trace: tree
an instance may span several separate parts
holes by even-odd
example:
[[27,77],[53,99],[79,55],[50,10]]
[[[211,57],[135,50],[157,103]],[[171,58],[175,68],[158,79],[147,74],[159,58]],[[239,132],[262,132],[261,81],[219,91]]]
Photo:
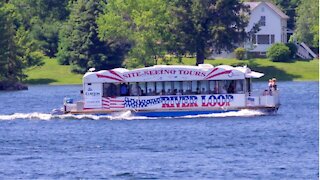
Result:
[[300,2],[302,3],[298,6],[297,11],[297,16],[296,23],[297,27],[295,32],[295,36],[299,42],[304,42],[315,47],[319,47],[319,8],[319,1],[317,0],[305,0]]
[[24,67],[24,65],[21,59],[18,54],[20,50],[20,46],[19,48],[16,43],[15,38],[16,31],[13,23],[14,17],[14,6],[10,4],[5,4],[1,3],[0,6],[0,25],[1,23],[0,30],[0,81],[13,81],[13,82],[21,80],[24,76],[24,75],[22,71]]
[[169,19],[169,15],[167,9],[167,2],[163,0],[130,0],[126,1],[120,0],[116,0],[112,1],[109,1],[105,8],[104,13],[98,20],[99,30],[99,34],[102,39],[114,42],[123,41],[129,42],[132,46],[128,54],[126,62],[125,61],[127,67],[147,66],[155,64],[158,57],[163,57],[170,35],[166,30]]
[[23,72],[24,69],[33,66],[42,64],[43,57],[42,52],[34,51],[33,46],[33,41],[28,38],[28,33],[23,26],[19,26],[18,22],[19,16],[17,12],[17,8],[12,4],[8,3],[2,3],[0,6],[0,62],[0,81],[6,81],[15,82],[23,80],[26,76]]
[[219,52],[222,50],[230,50],[234,48],[236,44],[243,41],[246,37],[245,27],[247,26],[248,22],[247,16],[249,9],[241,2],[237,0],[204,0],[200,1],[196,0],[173,0],[171,7],[171,12],[172,22],[170,26],[172,31],[175,35],[176,45],[180,47],[183,51],[188,51],[192,53],[196,53],[196,64],[200,64],[204,62],[206,50],[207,51],[212,48],[214,51]]
[[60,32],[60,38],[59,47],[57,55],[60,63],[67,64],[69,63],[73,65],[73,71],[78,73],[82,73],[86,72],[89,67],[94,67],[98,70],[105,69],[109,69],[121,66],[124,53],[122,52],[129,48],[127,48],[127,44],[115,43],[104,41],[99,40],[98,36],[96,20],[98,16],[102,11],[102,6],[99,1],[93,0],[79,0],[74,2],[71,6],[71,13],[69,19],[63,26]]
[[292,30],[295,29],[296,24],[295,26],[296,9],[300,3],[302,1],[300,0],[272,0],[272,2],[283,10],[285,14],[289,16],[289,18],[287,22],[287,27]]
[[30,39],[36,43],[31,44],[35,47],[32,48],[37,50],[35,51],[42,51],[46,56],[52,57],[56,54],[58,46],[58,33],[63,21],[67,18],[69,13],[68,6],[68,0],[10,0],[10,3],[14,5],[17,9],[17,19],[15,23],[18,27],[23,26],[27,33],[28,39]]

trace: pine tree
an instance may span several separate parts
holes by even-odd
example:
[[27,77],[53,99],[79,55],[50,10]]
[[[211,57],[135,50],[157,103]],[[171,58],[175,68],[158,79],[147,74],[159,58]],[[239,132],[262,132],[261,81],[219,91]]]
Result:
[[25,76],[22,71],[25,66],[19,54],[21,51],[20,47],[16,43],[15,36],[16,32],[13,21],[13,17],[14,7],[9,4],[0,4],[0,25],[1,23],[0,30],[0,81],[13,81],[13,82],[21,80]]

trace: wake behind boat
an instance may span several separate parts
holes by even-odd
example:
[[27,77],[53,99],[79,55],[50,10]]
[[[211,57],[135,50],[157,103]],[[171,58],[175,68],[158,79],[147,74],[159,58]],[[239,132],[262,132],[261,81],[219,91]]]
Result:
[[238,111],[244,109],[251,109],[272,112],[276,112],[280,106],[279,99],[279,92],[275,89],[268,91],[261,90],[259,93],[253,93],[251,78],[261,78],[264,74],[252,71],[247,67],[234,67],[227,65],[222,65],[215,67],[209,64],[201,64],[197,66],[173,65],[159,65],[131,70],[120,68],[95,72],[87,72],[83,78],[83,87],[82,100],[75,103],[69,98],[65,98],[63,114],[95,114],[108,115],[120,112],[130,111],[137,116],[162,117],[195,115]]

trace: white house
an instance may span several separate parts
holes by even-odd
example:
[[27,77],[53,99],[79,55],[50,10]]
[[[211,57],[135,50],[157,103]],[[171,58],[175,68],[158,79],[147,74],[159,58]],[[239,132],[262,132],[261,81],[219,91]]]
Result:
[[[255,24],[260,23],[260,31],[256,33],[250,38],[249,42],[244,43],[244,46],[247,51],[255,56],[265,56],[267,50],[272,44],[280,42],[285,43],[287,42],[287,21],[289,17],[285,14],[276,6],[269,2],[244,2],[244,4],[250,7],[250,13],[248,26],[246,28],[246,32],[250,32]],[[233,58],[236,56],[232,53],[225,51],[223,51],[219,54],[215,53],[211,54],[209,58],[219,59],[220,58]]]
[[249,6],[251,12],[248,27],[247,25],[246,31],[249,32],[256,23],[260,23],[260,31],[251,37],[250,42],[245,46],[248,51],[252,53],[256,56],[265,56],[267,50],[272,44],[277,43],[287,43],[287,21],[289,17],[281,11],[278,7],[273,4],[269,2],[245,2],[245,4]]

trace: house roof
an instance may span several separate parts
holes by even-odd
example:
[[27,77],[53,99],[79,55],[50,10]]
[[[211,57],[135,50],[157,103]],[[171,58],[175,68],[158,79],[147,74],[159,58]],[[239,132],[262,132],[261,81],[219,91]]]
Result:
[[263,4],[263,3],[267,5],[270,8],[282,18],[287,19],[289,19],[289,16],[288,16],[281,10],[276,6],[273,4],[269,2],[244,2],[244,4],[249,6],[251,11],[253,10],[261,4]]

